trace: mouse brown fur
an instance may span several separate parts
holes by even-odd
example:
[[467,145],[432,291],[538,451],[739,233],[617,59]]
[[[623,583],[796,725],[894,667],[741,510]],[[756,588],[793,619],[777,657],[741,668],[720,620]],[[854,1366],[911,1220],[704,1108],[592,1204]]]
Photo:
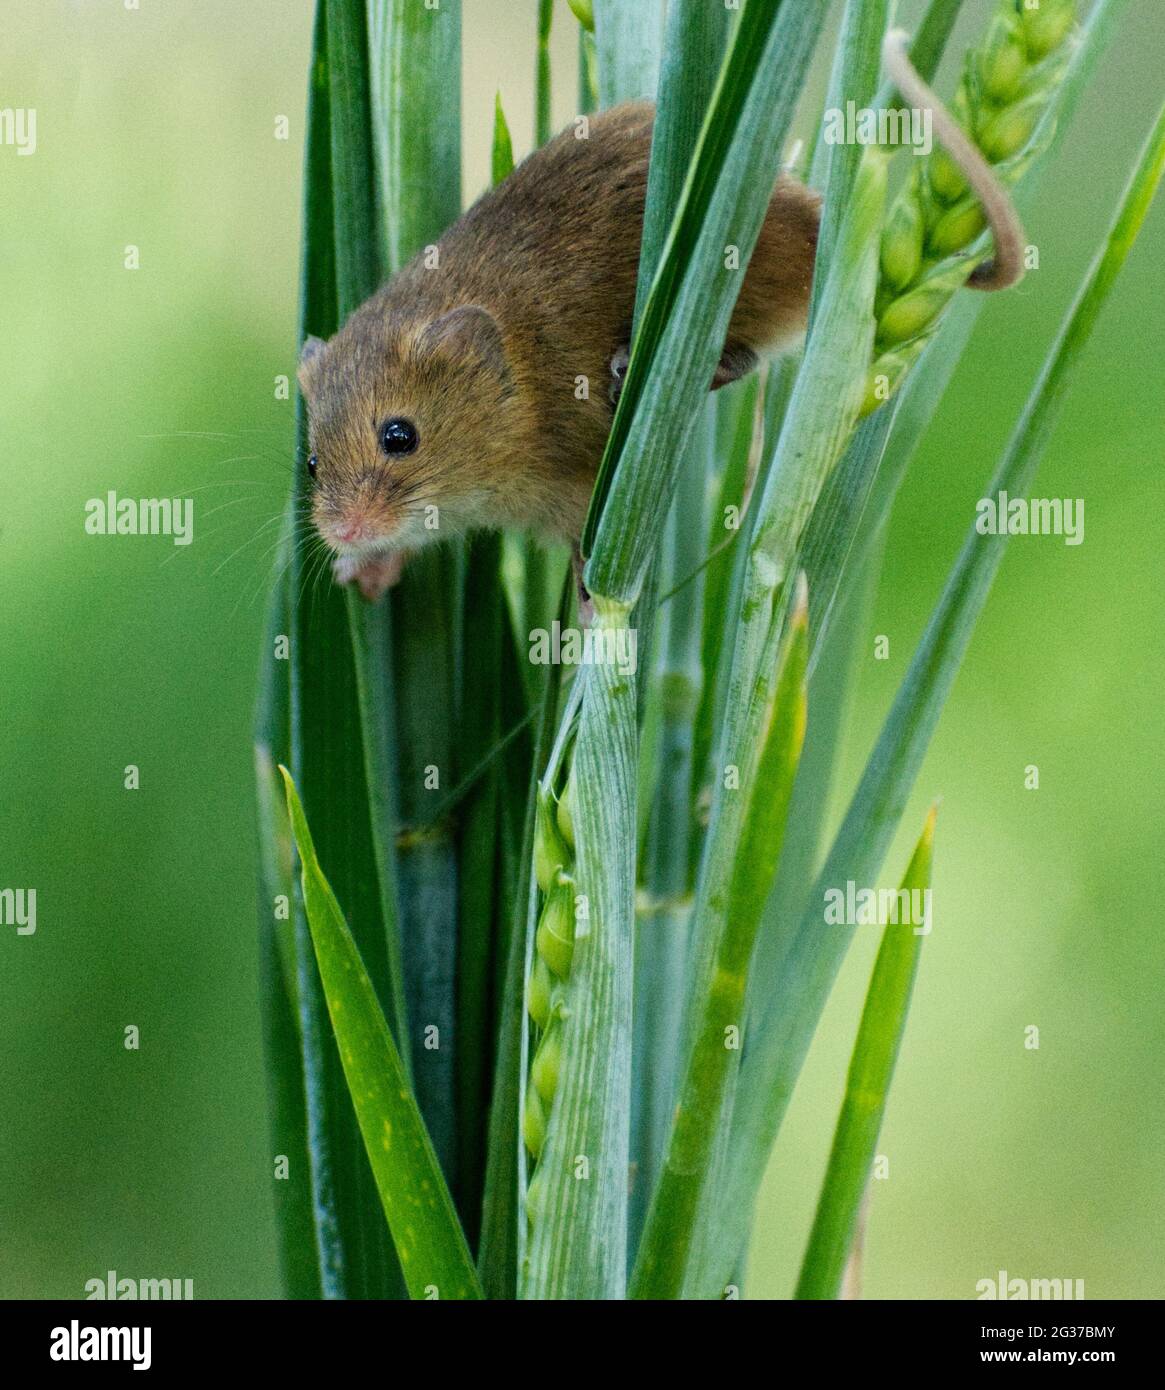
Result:
[[[357,578],[372,597],[399,575],[402,552],[481,526],[529,528],[543,535],[577,541],[613,415],[613,371],[616,388],[631,332],[654,112],[651,104],[633,102],[590,118],[587,139],[569,128],[523,162],[506,180],[480,198],[427,253],[421,253],[353,314],[327,345],[309,338],[301,360],[300,382],[309,406],[314,477],[313,518],[322,537],[338,554],[338,578]],[[803,332],[811,287],[819,216],[817,195],[784,175],[777,184],[741,288],[714,387],[735,378]]]

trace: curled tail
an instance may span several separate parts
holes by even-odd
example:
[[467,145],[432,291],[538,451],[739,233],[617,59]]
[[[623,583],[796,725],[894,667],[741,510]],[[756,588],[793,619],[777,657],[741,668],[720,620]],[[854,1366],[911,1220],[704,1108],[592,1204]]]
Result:
[[966,282],[969,286],[987,292],[1004,290],[1018,283],[1024,276],[1025,234],[1014,204],[990,165],[914,67],[908,55],[908,37],[903,30],[888,31],[883,46],[883,61],[888,75],[906,101],[916,108],[931,111],[938,140],[961,171],[972,191],[981,203],[995,241],[995,258],[979,265]]

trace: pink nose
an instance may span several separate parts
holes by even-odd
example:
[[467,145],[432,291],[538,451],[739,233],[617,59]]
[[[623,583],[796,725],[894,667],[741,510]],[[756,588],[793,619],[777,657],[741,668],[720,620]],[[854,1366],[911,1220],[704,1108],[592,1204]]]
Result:
[[336,539],[342,543],[350,543],[358,541],[363,535],[363,525],[360,520],[350,519],[342,522],[333,528],[333,533]]

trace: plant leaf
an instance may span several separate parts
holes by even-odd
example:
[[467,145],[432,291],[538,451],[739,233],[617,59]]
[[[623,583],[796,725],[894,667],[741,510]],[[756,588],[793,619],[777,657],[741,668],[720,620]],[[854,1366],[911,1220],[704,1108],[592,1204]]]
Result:
[[[586,925],[578,921],[568,989],[564,1055],[538,1174],[543,1187],[541,1210],[530,1239],[522,1297],[536,1299],[619,1299],[625,1290],[632,1008],[635,747],[637,720],[635,679],[611,662],[582,667],[577,678],[583,697],[572,769],[576,850],[575,895],[586,900]],[[604,644],[628,629],[629,609],[595,596],[594,634]],[[586,1161],[585,1180],[579,1180],[579,1159]]]
[[[518,1253],[525,1216],[519,1192],[520,1120],[525,1070],[524,1044],[527,1034],[525,986],[529,948],[534,926],[530,918],[532,865],[537,781],[533,777],[526,781],[526,799],[510,908],[503,981],[497,1024],[496,1058],[489,1117],[488,1143],[478,1266],[487,1297],[515,1299],[518,1285]],[[553,738],[562,666],[558,663],[549,667],[534,744],[533,767],[544,767]],[[565,588],[561,607],[565,613],[570,594]]]
[[[973,524],[901,686],[782,963],[777,994],[752,1032],[753,1049],[743,1064],[734,1119],[733,1159],[719,1193],[714,1262],[704,1270],[705,1288],[714,1292],[729,1274],[742,1249],[757,1188],[814,1031],[851,937],[851,931],[820,932],[821,904],[826,889],[871,881],[880,867],[1009,539],[1007,535],[981,536]],[[1139,160],[1112,227],[1057,338],[986,495],[1001,491],[1018,498],[1026,495],[1074,369],[1151,202],[1165,163],[1165,114],[1163,110]]]
[[[454,735],[459,723],[459,642],[464,552],[459,541],[425,549],[407,563],[402,581],[381,603],[369,606],[353,593],[348,600],[353,622],[382,622],[386,633],[375,649],[368,689],[379,691],[394,725],[393,760],[379,785],[392,787],[404,829],[396,844],[401,972],[412,1020],[436,1027],[443,1045],[426,1049],[420,1029],[410,1038],[411,1066],[417,1098],[445,1170],[458,1197],[458,1089],[454,1048],[443,1043],[459,1033],[455,980],[458,956],[457,847],[450,822],[429,823],[443,792],[432,785],[431,770],[436,767],[443,787],[455,786],[460,772]],[[359,0],[367,10],[369,69],[366,100],[370,112],[372,160],[360,171],[366,187],[379,190],[377,213],[384,269],[392,273],[423,247],[436,242],[461,211],[460,89],[461,51],[461,0],[445,0],[435,9],[406,0]]]
[[[273,643],[264,652],[266,694],[257,742],[294,767],[307,806],[328,809],[320,842],[357,927],[357,935],[376,988],[395,1027],[403,1028],[399,982],[391,966],[396,913],[391,893],[391,826],[376,822],[369,794],[369,770],[378,752],[368,746],[354,664],[353,631],[340,591],[309,582],[321,557],[292,519],[307,507],[307,472],[301,465],[294,471],[286,532],[285,589],[275,592],[271,631],[289,636],[288,660],[275,660]],[[325,1297],[389,1297],[403,1291],[390,1240],[386,1239],[374,1183],[352,1114],[330,1030],[301,905],[296,903],[293,922],[295,976],[311,1203],[319,1287]],[[313,42],[304,179],[304,234],[299,333],[328,337],[337,327],[336,200],[333,193],[333,97],[346,89],[331,67],[327,4],[318,5]],[[306,411],[297,400],[297,457],[306,458]],[[277,705],[287,708],[287,721],[264,725]],[[364,262],[355,252],[345,258],[345,274]],[[286,688],[273,700],[275,686]]]
[[[730,839],[734,824],[725,839],[709,841],[707,861],[731,866],[723,880],[707,876],[704,892],[719,896],[716,903],[701,902],[706,921],[714,909],[720,908],[719,931],[711,944],[713,955],[688,986],[691,1016],[686,1069],[659,1182],[653,1195],[631,1288],[634,1298],[678,1298],[682,1294],[704,1186],[713,1172],[718,1137],[731,1107],[731,1097],[739,1062],[749,968],[758,929],[777,866],[805,730],[808,602],[803,585],[776,662],[760,662],[764,675],[754,697],[761,706],[759,753],[754,777],[742,776],[738,792],[749,803],[739,840]],[[730,1046],[729,1031],[736,1029],[737,1046]]]
[[[881,47],[887,24],[888,0],[847,0],[826,101],[827,109],[842,109],[851,99],[859,109],[871,108],[877,90],[881,65]],[[863,149],[858,143],[818,141],[814,157],[812,183],[821,189],[823,196],[810,323],[816,315],[818,301],[826,283],[844,211],[848,207]]]
[[[836,1299],[851,1250],[907,1018],[923,939],[931,927],[928,914],[923,922],[887,923],[871,978],[846,1081],[845,1092],[815,1218],[795,1295],[799,1299]],[[933,806],[900,886],[913,905],[915,893],[930,893],[934,828],[937,808]]]
[[673,494],[683,438],[711,380],[739,289],[735,277],[723,274],[724,247],[730,242],[739,248],[741,265],[748,264],[779,171],[783,146],[812,51],[824,21],[825,6],[797,6],[778,0],[770,6],[747,5],[737,22],[675,216],[633,340],[630,362],[595,486],[582,543],[590,592],[633,604]]
[[[632,1081],[630,1235],[632,1249],[638,1240],[670,1126],[676,1074],[681,1063],[680,1034],[692,900],[690,893],[698,830],[691,806],[693,731],[700,698],[704,575],[699,572],[707,528],[708,480],[715,470],[715,423],[719,400],[708,400],[695,423],[667,521],[658,567],[640,599],[639,615],[656,612],[655,592],[691,578],[656,615],[656,660],[641,689],[650,689],[645,705],[651,719],[640,744],[640,818],[646,811],[636,928]],[[638,280],[639,304],[645,299],[697,143],[731,29],[732,11],[700,0],[677,0],[668,7],[659,97],[652,142],[645,221]],[[640,617],[640,647],[645,654],[651,648],[651,638]]]
[[376,993],[337,900],[320,867],[300,800],[289,772],[281,766],[289,816],[299,855],[305,908],[326,1001],[340,1051],[346,1082],[411,1298],[467,1299],[482,1296],[469,1251],[432,1145],[411,1092],[402,1061],[379,1006]]
[[494,126],[491,153],[491,181],[494,186],[500,183],[514,170],[514,155],[511,135],[503,108],[500,91],[495,98]]
[[654,98],[656,90],[661,48],[661,10],[659,5],[635,3],[628,4],[625,0],[593,0],[593,27],[597,50],[599,82],[599,106],[605,108],[622,101]]
[[[535,144],[540,146],[548,141],[551,135],[552,114],[551,109],[551,58],[550,43],[553,20],[554,0],[539,0],[538,21],[538,37],[535,94]],[[494,182],[498,182],[495,168]]]

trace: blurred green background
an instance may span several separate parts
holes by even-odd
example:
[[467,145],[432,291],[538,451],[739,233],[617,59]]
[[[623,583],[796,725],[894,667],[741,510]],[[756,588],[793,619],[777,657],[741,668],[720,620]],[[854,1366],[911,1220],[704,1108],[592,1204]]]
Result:
[[[0,933],[0,1296],[76,1297],[94,1275],[194,1278],[197,1297],[277,1294],[257,993],[250,720],[264,593],[290,461],[291,404],[275,400],[275,376],[292,372],[309,0],[38,3],[3,0],[0,105],[38,109],[38,151],[29,159],[0,146],[0,303],[3,317],[0,661],[0,885],[37,888],[37,934]],[[891,1172],[874,1190],[865,1268],[869,1296],[966,1298],[994,1274],[1084,1279],[1087,1297],[1158,1297],[1165,1291],[1165,1256],[1155,1228],[1165,1176],[1162,1008],[1160,733],[1165,366],[1158,340],[1165,281],[1165,213],[1157,208],[1108,309],[1039,477],[1038,494],[1085,498],[1085,544],[1017,537],[959,679],[883,881],[895,883],[930,798],[941,793],[934,917],[881,1146]],[[971,352],[900,497],[864,645],[841,785],[857,773],[1008,432],[1159,102],[1165,8],[1135,3],[1028,221],[1043,264],[1018,292],[987,305]],[[804,1246],[876,939],[859,938],[830,1005],[761,1199],[750,1294],[786,1297]],[[466,197],[486,184],[493,95],[500,88],[521,155],[533,130],[534,0],[464,0]],[[83,504],[112,488],[123,496],[194,496],[196,542],[86,536]],[[574,26],[564,2],[555,16],[555,113],[563,123],[575,110]],[[991,0],[968,0],[955,52],[981,28]],[[890,660],[874,661],[874,634],[890,637]],[[141,767],[141,790],[122,788],[126,765]],[[1040,767],[1040,790],[1023,789],[1028,763]],[[140,247],[140,270],[123,269],[126,246]],[[140,1051],[122,1045],[129,1024],[141,1029]],[[1039,1051],[1023,1047],[1030,1024],[1040,1027]]]

